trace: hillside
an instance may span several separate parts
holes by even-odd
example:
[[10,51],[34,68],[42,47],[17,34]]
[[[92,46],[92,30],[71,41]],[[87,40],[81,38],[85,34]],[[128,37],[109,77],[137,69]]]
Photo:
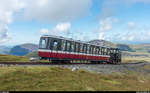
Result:
[[29,58],[27,57],[20,56],[6,55],[0,55],[0,62],[29,62]]
[[108,41],[102,40],[94,40],[87,42],[89,43],[102,46],[112,47],[116,48],[118,46],[116,44]]
[[71,69],[56,67],[1,67],[0,70],[0,90],[7,91],[148,91],[150,90],[149,86],[150,80],[148,76],[141,76],[131,72],[127,72],[129,73],[124,75],[115,73],[106,75],[104,74],[102,74],[94,73],[82,70],[72,71],[71,70]]
[[21,44],[23,45],[18,45],[13,47],[10,51],[9,54],[19,56],[23,56],[27,54],[38,50],[38,45],[32,44]]
[[150,44],[138,44],[136,45],[129,45],[136,51],[145,52],[149,52],[150,54]]
[[39,57],[38,54],[38,53],[39,52],[35,51],[30,53],[24,56],[28,57]]

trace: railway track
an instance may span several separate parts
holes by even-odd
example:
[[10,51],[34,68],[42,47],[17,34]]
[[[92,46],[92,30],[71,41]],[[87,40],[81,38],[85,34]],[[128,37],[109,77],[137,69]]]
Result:
[[[67,65],[80,64],[94,64],[92,63],[66,63],[68,64],[64,63],[52,63],[44,62],[46,63],[42,62],[0,62],[0,64],[7,65]],[[96,63],[99,64],[108,64],[106,63]]]
[[113,65],[122,65],[129,64],[127,65],[132,64],[141,64],[146,62],[142,62],[128,63],[114,64],[104,63],[66,63],[68,64],[62,63],[54,63],[44,62],[46,63],[42,62],[0,62],[0,65],[76,65],[85,64],[90,65],[91,64],[91,65],[95,64],[99,64],[99,65],[104,64],[108,65],[106,64]]

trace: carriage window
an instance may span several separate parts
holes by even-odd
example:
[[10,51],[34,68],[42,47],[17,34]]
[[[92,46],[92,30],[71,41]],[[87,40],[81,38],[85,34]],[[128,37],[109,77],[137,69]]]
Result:
[[88,45],[84,44],[83,49],[83,53],[87,53],[87,46]]
[[111,48],[110,53],[113,53],[113,50]]
[[104,55],[104,48],[101,48],[101,54]]
[[110,49],[107,49],[107,54],[110,55]]
[[84,49],[83,48],[83,44],[80,44],[80,53],[81,53],[85,52],[83,51]]
[[104,48],[104,55],[106,55],[106,48]]
[[79,50],[79,44],[77,42],[75,45],[75,52],[78,52]]
[[71,42],[67,42],[67,51],[71,52],[71,47],[70,49],[71,45]]
[[97,46],[96,50],[96,54],[99,54],[99,48]]
[[98,52],[100,56],[101,54],[101,47],[99,47],[99,52]]
[[90,46],[90,48],[89,53],[92,54],[92,46]]
[[40,48],[47,48],[48,38],[41,38],[40,43]]
[[107,51],[105,47],[104,49],[104,55],[106,55],[106,51]]
[[61,47],[62,51],[65,51],[66,41],[64,40],[62,40],[62,49]]
[[93,46],[91,46],[91,54],[93,54]]
[[58,50],[58,42],[55,40],[53,43],[53,50]]
[[71,47],[72,52],[74,52],[74,42],[72,42]]
[[93,49],[93,53],[94,55],[96,51],[94,50],[96,50],[94,46]]
[[89,54],[89,45],[87,45],[87,54]]

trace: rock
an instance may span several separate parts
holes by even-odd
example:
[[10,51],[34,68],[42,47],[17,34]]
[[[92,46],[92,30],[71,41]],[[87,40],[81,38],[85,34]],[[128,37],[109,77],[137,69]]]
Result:
[[72,71],[76,71],[79,70],[79,67],[76,67],[72,68]]
[[30,60],[32,62],[38,62],[41,61],[37,58],[31,57]]

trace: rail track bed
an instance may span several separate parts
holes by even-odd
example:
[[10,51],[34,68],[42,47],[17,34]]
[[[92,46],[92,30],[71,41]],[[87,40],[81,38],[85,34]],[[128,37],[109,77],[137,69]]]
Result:
[[[28,67],[33,66],[31,67],[40,66],[56,67],[60,67],[72,69],[80,69],[94,72],[108,74],[115,73],[128,74],[129,72],[134,73],[145,75],[150,75],[150,63],[146,62],[139,62],[129,63],[113,64],[99,63],[99,64],[83,63],[77,63],[61,64],[48,63],[46,62],[47,63],[41,62],[0,62],[0,67],[3,67],[18,66]],[[148,66],[148,69],[145,69],[145,66]]]
[[136,64],[142,64],[146,62],[142,62],[128,63],[115,64],[105,63],[57,63],[43,62],[0,62],[0,64],[7,65],[78,65],[82,64],[89,65],[99,65],[97,64],[102,65],[123,65],[127,64],[131,65]]

